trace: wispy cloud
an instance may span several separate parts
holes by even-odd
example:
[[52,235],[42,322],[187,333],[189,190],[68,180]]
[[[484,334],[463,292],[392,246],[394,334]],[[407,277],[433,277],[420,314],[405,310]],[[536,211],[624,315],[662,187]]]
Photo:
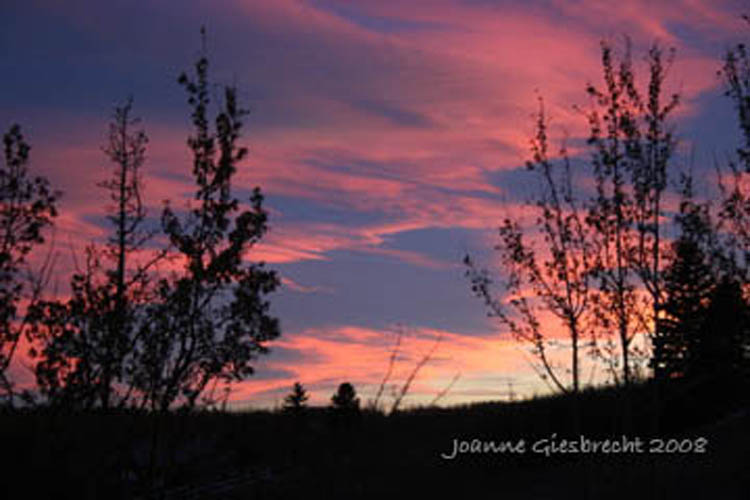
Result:
[[[495,375],[531,382],[532,374],[512,343],[488,325],[486,335],[476,336],[476,317],[484,313],[460,278],[460,251],[487,252],[495,242],[493,229],[505,215],[528,216],[524,201],[535,185],[524,172],[539,94],[545,98],[554,141],[567,134],[573,153],[585,157],[586,120],[571,105],[589,106],[585,85],[600,82],[600,40],[608,40],[620,51],[622,36],[632,36],[636,66],[644,77],[643,51],[654,41],[677,48],[677,58],[669,73],[669,89],[684,94],[674,126],[703,124],[721,110],[707,96],[721,93],[716,73],[724,49],[746,35],[741,1],[604,2],[592,0],[436,0],[411,2],[322,0],[220,0],[213,2],[153,2],[136,7],[125,0],[57,2],[41,0],[17,4],[0,22],[0,34],[16,46],[0,62],[5,77],[0,84],[0,126],[21,121],[32,144],[32,165],[64,191],[56,240],[78,251],[90,241],[102,241],[109,231],[103,217],[107,197],[96,186],[112,169],[101,151],[112,106],[131,93],[135,95],[135,109],[151,139],[144,173],[146,202],[155,223],[166,197],[179,209],[192,196],[191,161],[185,143],[190,118],[176,76],[191,65],[199,49],[198,26],[207,24],[211,72],[220,82],[237,83],[242,101],[251,109],[243,136],[251,151],[237,172],[234,188],[244,201],[254,186],[261,185],[271,214],[269,234],[247,256],[279,268],[290,300],[278,312],[284,322],[299,325],[309,320],[313,326],[285,331],[276,352],[258,369],[267,373],[241,386],[237,399],[279,394],[297,377],[324,391],[345,377],[373,385],[381,373],[392,332],[381,327],[387,321],[404,321],[427,335],[440,333],[425,317],[448,322],[440,352],[454,361],[440,360],[424,372],[424,380],[444,381],[460,370],[465,385],[457,388],[456,402],[497,394]],[[733,137],[732,121],[717,118],[711,132],[718,137]],[[415,304],[384,318],[383,305]],[[296,298],[314,302],[314,319]],[[415,352],[429,344],[429,339],[414,338]],[[401,265],[386,275],[383,260]],[[424,280],[404,284],[397,279],[406,275]],[[418,389],[425,394],[436,389],[428,383]],[[442,287],[466,287],[450,295]],[[330,283],[348,284],[343,293]],[[302,353],[292,363],[289,352]],[[350,317],[340,304],[350,304]],[[353,264],[351,254],[363,256]]]

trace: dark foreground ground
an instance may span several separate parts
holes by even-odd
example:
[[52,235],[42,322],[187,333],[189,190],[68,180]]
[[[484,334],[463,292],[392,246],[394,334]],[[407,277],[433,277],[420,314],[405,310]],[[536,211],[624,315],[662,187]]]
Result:
[[[444,409],[419,409],[388,416],[373,412],[342,414],[326,409],[311,409],[299,416],[260,411],[238,414],[210,413],[159,416],[131,414],[105,415],[71,415],[42,410],[1,415],[0,446],[7,463],[1,470],[0,498],[254,498],[355,498],[410,497],[532,499],[750,499],[750,414],[744,392],[714,384],[675,384],[669,387],[646,384],[627,391],[610,389],[588,392],[576,398],[557,397],[512,403],[490,403]],[[628,453],[562,453],[563,441],[623,441],[642,440],[640,452],[631,447]],[[462,453],[451,459],[455,440],[513,444],[517,452]],[[657,453],[654,438],[664,441],[663,453]],[[543,453],[554,442],[558,447],[547,455]]]

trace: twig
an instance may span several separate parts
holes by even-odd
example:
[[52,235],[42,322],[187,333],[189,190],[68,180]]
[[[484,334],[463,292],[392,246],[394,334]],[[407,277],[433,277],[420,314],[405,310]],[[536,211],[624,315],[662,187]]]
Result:
[[396,397],[392,406],[390,413],[394,413],[397,411],[400,404],[407,393],[413,381],[416,377],[418,373],[425,364],[431,360],[434,353],[442,339],[442,334],[437,338],[435,343],[429,352],[421,358],[419,362],[415,366]]
[[390,357],[388,367],[383,379],[382,380],[373,402],[373,408],[377,410],[380,399],[387,383],[390,378],[398,355],[403,334],[403,330],[399,325],[395,345]]
[[458,372],[447,386],[436,395],[434,399],[430,402],[429,406],[435,406],[440,399],[447,395],[447,394],[460,377],[462,373]]

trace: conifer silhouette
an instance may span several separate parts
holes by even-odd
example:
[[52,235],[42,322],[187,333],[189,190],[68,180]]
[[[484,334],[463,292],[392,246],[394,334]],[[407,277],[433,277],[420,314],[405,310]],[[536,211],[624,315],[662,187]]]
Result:
[[706,260],[706,256],[697,242],[684,237],[673,243],[674,256],[664,274],[666,298],[663,305],[664,315],[659,319],[660,327],[653,340],[654,349],[651,364],[656,378],[663,379],[681,377],[686,375],[693,360],[696,345],[706,320],[707,308],[714,284],[711,269]]
[[293,386],[292,392],[285,397],[283,409],[288,412],[295,414],[300,414],[307,407],[306,403],[309,398],[307,392],[300,382],[295,382]]

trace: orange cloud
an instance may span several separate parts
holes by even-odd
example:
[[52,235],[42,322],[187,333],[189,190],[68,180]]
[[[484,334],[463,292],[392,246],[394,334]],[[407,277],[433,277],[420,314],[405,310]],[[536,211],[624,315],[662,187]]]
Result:
[[[260,184],[271,207],[270,232],[248,257],[273,264],[314,263],[334,259],[336,251],[349,250],[390,257],[439,272],[457,265],[421,252],[393,248],[397,235],[423,230],[459,228],[472,231],[468,244],[488,248],[497,243],[493,230],[505,215],[529,218],[529,208],[521,203],[522,191],[511,175],[529,157],[528,139],[533,133],[537,94],[544,96],[553,126],[552,145],[565,131],[576,145],[588,135],[587,121],[570,105],[588,105],[585,84],[601,82],[599,40],[608,38],[619,51],[618,38],[627,32],[633,36],[635,61],[642,82],[646,75],[641,53],[656,39],[677,49],[677,60],[671,69],[669,88],[683,92],[683,103],[674,117],[678,125],[705,112],[698,99],[720,86],[715,74],[722,51],[744,28],[731,1],[612,2],[550,0],[530,2],[463,2],[444,0],[401,2],[328,0],[319,2],[234,0],[220,4],[216,45],[230,46],[221,29],[228,18],[249,28],[231,37],[238,49],[217,52],[238,67],[226,68],[217,60],[216,74],[236,83],[251,109],[244,140],[251,152],[238,170],[234,186],[241,195]],[[79,251],[91,240],[101,242],[109,233],[102,219],[107,196],[95,184],[109,175],[111,167],[100,150],[108,117],[89,110],[67,114],[48,112],[54,138],[33,148],[33,162],[65,192],[58,222],[57,249]],[[235,398],[239,400],[282,392],[297,378],[327,392],[339,380],[352,378],[368,396],[383,374],[393,331],[332,323],[329,327],[287,333],[274,345],[300,355],[294,363],[272,357],[260,364],[278,375],[244,382]],[[427,366],[415,387],[417,400],[433,394],[457,372],[463,373],[454,402],[494,394],[506,376],[532,383],[513,342],[496,336],[476,337],[415,327],[409,353],[425,352],[437,333],[445,338],[435,362]],[[146,201],[152,217],[158,218],[162,199],[170,198],[179,210],[192,195],[191,162],[185,143],[188,110],[180,121],[168,118],[163,108],[141,109],[136,94],[136,109],[151,140],[144,172]],[[308,202],[311,213],[299,218],[290,216],[282,197]],[[99,34],[107,32],[92,17],[79,15],[73,26]],[[313,283],[301,284],[284,275],[284,286],[299,293],[325,292]],[[333,207],[343,214],[337,221],[320,217],[315,210]],[[176,84],[168,88],[159,75],[150,85],[179,93]],[[72,266],[66,263],[59,276],[63,284]],[[586,154],[584,148],[573,146],[570,154]],[[325,402],[327,395],[315,392],[316,401]],[[261,44],[247,34],[257,32]]]
[[[260,362],[258,374],[284,369],[293,371],[287,376],[272,380],[247,380],[238,387],[233,397],[236,402],[247,400],[258,401],[259,395],[285,391],[296,380],[302,381],[305,386],[318,389],[313,391],[313,404],[326,404],[336,385],[344,381],[352,382],[365,400],[373,397],[385,374],[397,329],[379,330],[355,326],[336,326],[288,333],[271,346],[272,354]],[[422,356],[430,351],[438,337],[442,339],[432,359],[419,374],[418,380],[425,384],[410,395],[417,400],[435,396],[442,388],[440,384],[446,377],[450,380],[456,373],[461,373],[461,378],[488,377],[503,374],[511,379],[526,368],[516,352],[518,346],[512,340],[498,336],[468,337],[459,333],[420,328],[406,329],[406,331],[391,382],[400,386]],[[273,353],[274,349],[298,353],[292,364],[286,356],[277,361]]]

